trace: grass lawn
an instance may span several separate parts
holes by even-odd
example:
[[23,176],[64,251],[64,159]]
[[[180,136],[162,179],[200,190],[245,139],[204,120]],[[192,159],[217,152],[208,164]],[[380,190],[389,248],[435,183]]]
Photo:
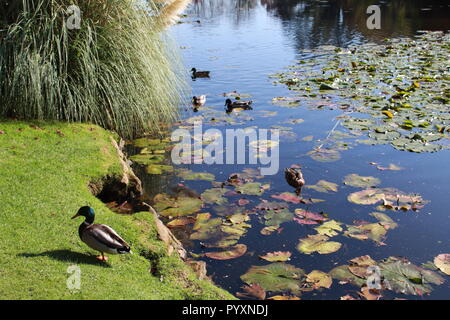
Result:
[[[199,281],[190,269],[175,254],[167,256],[164,242],[158,240],[152,215],[146,211],[130,216],[119,215],[112,212],[88,191],[88,183],[109,174],[120,173],[119,157],[110,142],[110,133],[95,125],[39,122],[0,121],[0,299],[232,299],[232,295],[206,281]],[[90,204],[96,211],[96,223],[110,224],[131,246],[133,255],[110,255],[107,263],[97,261],[94,256],[98,254],[78,238],[78,226],[84,219],[70,220],[80,206]],[[67,289],[68,269],[70,265],[79,265],[81,272],[81,289],[77,291]],[[157,262],[157,275],[152,275],[149,271],[150,263],[147,257]]]

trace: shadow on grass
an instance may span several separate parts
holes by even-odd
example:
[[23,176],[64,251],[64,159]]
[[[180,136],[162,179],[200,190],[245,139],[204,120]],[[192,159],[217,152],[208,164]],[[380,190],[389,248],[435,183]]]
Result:
[[111,267],[108,263],[97,260],[94,256],[68,250],[52,250],[39,253],[22,253],[17,255],[20,257],[31,258],[45,256],[50,257],[50,258],[64,262],[70,262],[76,264],[85,264],[96,265],[102,267],[109,268]]

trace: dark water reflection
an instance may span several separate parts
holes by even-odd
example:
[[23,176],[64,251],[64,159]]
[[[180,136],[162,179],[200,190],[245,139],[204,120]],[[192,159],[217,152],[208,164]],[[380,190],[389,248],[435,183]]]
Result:
[[[290,263],[309,272],[314,269],[328,271],[352,258],[367,254],[377,260],[392,256],[404,256],[419,265],[433,259],[439,253],[450,253],[449,231],[450,227],[449,208],[450,152],[444,151],[433,154],[414,154],[395,150],[389,146],[373,146],[359,145],[343,153],[339,161],[328,163],[316,162],[306,155],[315,143],[303,141],[303,137],[312,135],[316,139],[324,139],[335,123],[340,111],[326,110],[309,110],[309,105],[302,105],[298,108],[284,108],[271,104],[272,97],[286,96],[291,93],[283,86],[273,86],[268,75],[282,70],[298,59],[307,59],[311,57],[309,49],[322,45],[342,46],[400,36],[414,36],[417,30],[449,30],[449,1],[413,1],[401,0],[380,2],[382,9],[381,30],[367,30],[366,25],[366,8],[377,1],[353,0],[342,1],[256,0],[194,0],[182,24],[173,27],[172,32],[182,50],[187,70],[193,67],[211,71],[211,79],[198,79],[192,82],[192,95],[208,94],[207,110],[196,113],[185,112],[184,119],[198,114],[208,116],[208,112],[223,112],[224,98],[221,93],[235,90],[253,95],[254,110],[245,114],[253,118],[240,127],[255,126],[259,128],[269,128],[274,125],[286,126],[283,122],[289,119],[304,118],[304,123],[292,126],[297,137],[292,140],[283,138],[280,143],[280,169],[301,162],[308,183],[313,184],[322,179],[340,183],[340,193],[326,194],[308,191],[309,196],[327,200],[309,209],[329,213],[332,218],[349,224],[354,220],[369,220],[369,213],[375,211],[373,207],[353,205],[347,201],[347,195],[356,190],[342,185],[342,178],[351,173],[380,177],[383,187],[394,187],[409,193],[416,192],[431,202],[420,212],[392,212],[391,217],[400,225],[397,229],[389,231],[385,246],[378,246],[369,241],[360,241],[339,236],[334,239],[344,245],[337,253],[328,255],[303,255],[295,249],[299,239],[315,232],[311,228],[293,223],[285,223],[280,234],[263,237],[260,233],[262,226],[253,214],[251,222],[252,226],[240,242],[248,245],[248,254],[238,259],[225,261],[205,260],[215,282],[235,294],[243,284],[239,277],[252,265],[266,264],[257,257],[267,252],[288,250],[293,253]],[[225,181],[229,174],[240,171],[248,166],[220,165],[191,165],[190,170],[212,172],[218,181]],[[335,299],[359,289],[348,285],[341,286],[335,282],[331,289],[304,294],[303,299]],[[145,172],[141,171],[148,194],[164,191],[166,184],[175,185],[178,179],[173,176],[165,177],[145,176]],[[281,171],[277,175],[265,177],[262,181],[271,183],[271,190],[262,197],[269,200],[271,194],[289,191]],[[367,163],[374,161],[386,165],[392,162],[406,169],[402,171],[379,171]],[[435,288],[430,298],[448,299],[450,291],[447,278],[446,284]],[[210,182],[186,181],[185,185],[200,192],[212,186]],[[197,242],[192,242],[190,249],[197,253],[205,252]],[[261,117],[264,111],[275,112],[271,117]],[[254,207],[261,199],[250,197]],[[395,297],[387,293],[386,298]],[[292,205],[291,211],[299,206]]]

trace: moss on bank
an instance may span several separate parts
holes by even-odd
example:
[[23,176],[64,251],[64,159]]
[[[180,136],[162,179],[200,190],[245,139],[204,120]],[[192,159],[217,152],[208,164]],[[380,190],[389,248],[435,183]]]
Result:
[[[1,121],[0,126],[0,236],[1,240],[0,261],[0,299],[229,299],[233,296],[209,282],[198,280],[190,268],[181,261],[177,255],[168,256],[163,242],[158,240],[153,217],[149,212],[143,212],[130,216],[117,215],[106,208],[104,204],[91,194],[88,187],[90,181],[112,174],[120,174],[121,168],[118,155],[110,141],[110,133],[95,125],[56,123]],[[79,207],[89,203],[97,211],[96,222],[110,225],[131,244],[133,255],[110,255],[108,263],[99,262],[94,257],[97,253],[86,246],[78,237],[78,226],[82,221],[70,219]],[[67,268],[74,264],[81,268],[81,290],[75,292],[68,290],[66,283],[69,275]],[[150,271],[150,264],[157,268],[153,275]]]

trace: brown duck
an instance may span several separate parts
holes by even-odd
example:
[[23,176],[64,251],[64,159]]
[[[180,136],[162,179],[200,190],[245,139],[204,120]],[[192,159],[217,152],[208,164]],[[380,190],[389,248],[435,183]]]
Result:
[[298,168],[286,168],[285,171],[285,178],[289,185],[295,188],[297,193],[295,194],[300,195],[301,191],[301,189],[305,183],[305,179],[303,177],[301,170]]

